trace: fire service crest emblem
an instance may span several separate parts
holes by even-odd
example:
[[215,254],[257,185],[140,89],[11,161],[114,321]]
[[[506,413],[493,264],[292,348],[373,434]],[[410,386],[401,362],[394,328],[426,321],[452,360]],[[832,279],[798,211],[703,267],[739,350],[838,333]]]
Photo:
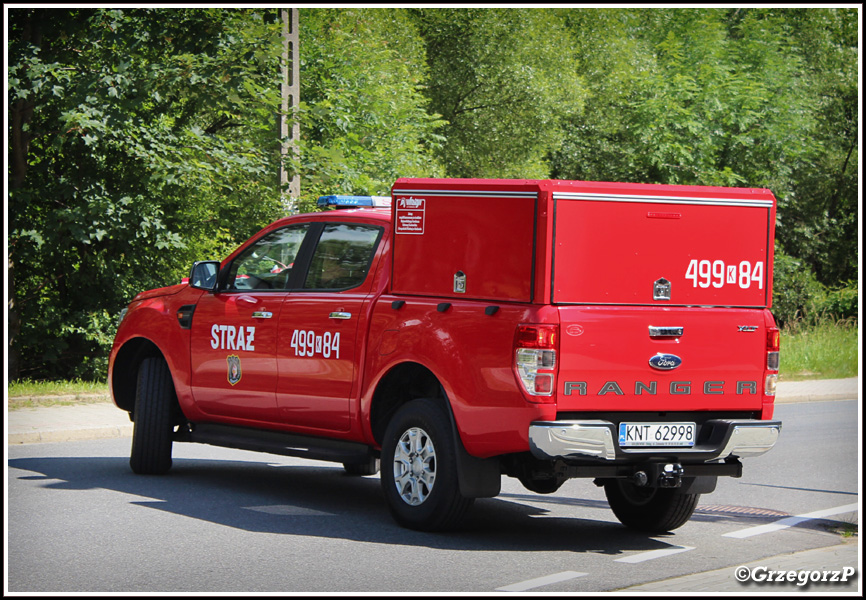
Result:
[[241,380],[242,374],[240,357],[237,355],[229,355],[227,358],[227,363],[228,367],[227,372],[227,378],[229,383],[233,386],[237,384]]

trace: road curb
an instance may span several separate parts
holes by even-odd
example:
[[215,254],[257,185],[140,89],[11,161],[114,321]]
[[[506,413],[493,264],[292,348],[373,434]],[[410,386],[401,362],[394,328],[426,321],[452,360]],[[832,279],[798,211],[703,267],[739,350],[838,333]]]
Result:
[[61,442],[128,437],[132,435],[133,425],[125,411],[119,409],[110,401],[103,402],[89,402],[77,404],[29,407],[22,407],[11,411],[7,409],[6,420],[7,445],[14,445],[53,442]]
[[14,397],[13,402],[25,402],[35,400],[42,400],[49,399],[58,402],[78,402],[82,401],[89,402],[111,402],[111,396],[106,393],[81,393],[79,394],[70,394],[43,396],[34,395],[24,396],[18,396]]
[[810,402],[837,401],[840,400],[850,400],[858,398],[855,393],[852,397],[852,393],[827,393],[825,394],[788,395],[776,399],[775,404],[784,404]]
[[132,437],[133,423],[128,425],[118,426],[105,426],[89,428],[73,429],[40,430],[29,432],[8,433],[7,438],[7,445],[16,445],[36,443],[77,441],[87,440]]

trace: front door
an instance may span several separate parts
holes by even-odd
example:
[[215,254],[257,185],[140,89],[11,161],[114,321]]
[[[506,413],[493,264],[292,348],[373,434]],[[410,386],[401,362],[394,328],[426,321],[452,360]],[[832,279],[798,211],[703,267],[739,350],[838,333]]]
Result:
[[274,422],[278,419],[275,394],[278,376],[276,357],[277,345],[277,329],[283,304],[289,293],[294,262],[310,224],[298,224],[276,230],[262,237],[244,250],[225,268],[229,271],[221,282],[222,289],[216,293],[204,293],[196,306],[191,333],[191,381],[194,398],[200,409],[211,415],[260,422]]

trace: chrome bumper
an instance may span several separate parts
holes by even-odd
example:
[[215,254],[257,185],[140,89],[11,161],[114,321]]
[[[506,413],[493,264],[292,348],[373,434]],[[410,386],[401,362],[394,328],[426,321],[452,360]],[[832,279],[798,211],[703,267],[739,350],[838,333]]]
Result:
[[620,448],[617,443],[617,424],[604,420],[554,421],[533,422],[529,428],[530,451],[535,457],[543,460],[559,458],[568,459],[580,459],[593,458],[605,461],[622,460],[633,460],[641,456],[678,457],[682,460],[705,461],[724,459],[730,456],[743,457],[758,456],[768,451],[775,445],[781,430],[781,421],[774,421],[714,419],[703,423],[695,446],[686,448],[663,447],[659,448]]

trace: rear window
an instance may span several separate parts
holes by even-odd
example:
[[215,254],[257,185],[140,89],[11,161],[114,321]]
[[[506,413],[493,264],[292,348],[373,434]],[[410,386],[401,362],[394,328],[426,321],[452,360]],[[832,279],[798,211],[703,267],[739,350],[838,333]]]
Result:
[[304,286],[305,289],[329,290],[340,290],[353,288],[362,284],[366,278],[382,229],[378,227],[358,224],[339,223],[341,224],[328,224],[324,227],[313,255]]

